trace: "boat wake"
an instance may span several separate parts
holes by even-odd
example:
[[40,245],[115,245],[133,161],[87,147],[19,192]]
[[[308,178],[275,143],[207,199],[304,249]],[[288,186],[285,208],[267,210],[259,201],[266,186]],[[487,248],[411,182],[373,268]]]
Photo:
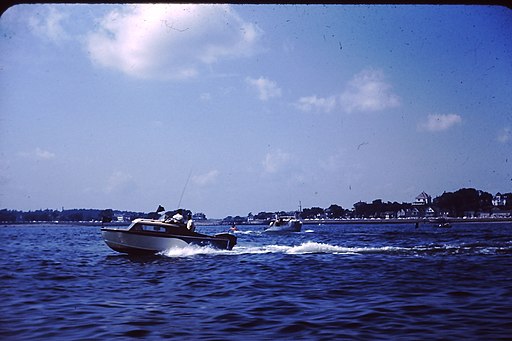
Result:
[[257,247],[240,247],[235,251],[242,254],[253,253],[259,254],[264,253],[279,253],[295,255],[308,254],[352,254],[377,252],[379,253],[400,250],[398,247],[347,247],[315,242],[307,242],[294,246],[274,245],[270,245]]
[[270,245],[250,246],[238,245],[232,250],[222,250],[209,247],[203,247],[190,245],[186,247],[169,249],[159,254],[171,258],[190,257],[201,255],[227,255],[231,256],[253,254],[285,254],[294,255],[317,254],[352,255],[367,255],[371,254],[392,255],[400,255],[421,256],[451,254],[512,254],[512,245],[473,245],[463,244],[459,245],[443,244],[433,244],[401,247],[403,246],[358,247],[340,246],[309,241],[298,245]]
[[262,233],[262,231],[252,230],[237,230],[232,232],[233,233],[236,235],[261,235]]
[[215,255],[232,254],[235,252],[226,250],[214,248],[213,247],[205,246],[187,245],[189,246],[183,247],[171,248],[161,252],[157,254],[172,258],[192,257],[199,255]]

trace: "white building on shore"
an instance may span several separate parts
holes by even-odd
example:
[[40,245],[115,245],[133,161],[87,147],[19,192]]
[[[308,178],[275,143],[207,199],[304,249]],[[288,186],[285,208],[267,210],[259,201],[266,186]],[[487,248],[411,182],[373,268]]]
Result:
[[431,196],[424,192],[422,192],[416,197],[414,202],[411,204],[417,206],[429,205],[432,203],[432,199]]

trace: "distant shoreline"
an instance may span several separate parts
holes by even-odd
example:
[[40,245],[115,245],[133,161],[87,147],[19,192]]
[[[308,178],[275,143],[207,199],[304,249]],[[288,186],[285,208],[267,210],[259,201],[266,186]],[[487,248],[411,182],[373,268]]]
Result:
[[[393,218],[391,219],[302,219],[303,225],[332,225],[336,224],[340,225],[353,224],[371,225],[394,224],[436,224],[439,218],[412,218],[402,219]],[[0,225],[66,225],[89,226],[127,226],[132,222],[117,222],[103,223],[95,221],[84,221],[80,222],[66,221],[55,221],[51,222],[39,221],[34,221],[30,222],[0,222]],[[494,218],[458,218],[448,217],[443,219],[447,222],[452,223],[512,223],[512,217]],[[221,219],[211,219],[203,221],[195,221],[196,226],[227,226],[231,223],[223,223]],[[261,221],[235,223],[239,226],[256,225],[267,225],[269,222]]]
[[[413,218],[399,219],[395,218],[387,219],[371,219],[365,218],[367,219],[303,219],[302,221],[304,225],[349,224],[365,224],[369,225],[374,224],[374,225],[385,224],[434,224],[439,222],[437,220],[442,218]],[[449,217],[443,218],[445,222],[453,223],[469,223],[473,222],[478,223],[487,222],[491,223],[496,222],[508,222],[512,223],[512,217],[494,218],[458,218]],[[258,222],[256,223],[240,223],[236,225],[266,225],[266,222]]]
[[[441,218],[417,218],[413,219],[343,219],[309,220],[303,220],[303,225],[333,224],[405,224],[428,223],[432,224],[438,222],[436,220]],[[453,223],[487,222],[512,222],[512,217],[498,218],[454,218],[446,217],[448,218],[443,218],[446,222]]]

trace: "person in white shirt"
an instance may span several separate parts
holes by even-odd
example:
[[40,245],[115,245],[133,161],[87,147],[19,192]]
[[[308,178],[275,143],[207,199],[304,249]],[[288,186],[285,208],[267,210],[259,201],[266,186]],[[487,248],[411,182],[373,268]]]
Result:
[[189,214],[188,216],[187,227],[190,231],[194,232],[195,230],[195,225],[191,215]]
[[182,210],[180,209],[179,209],[176,214],[173,215],[172,220],[178,223],[183,223],[183,220],[184,218],[182,214]]

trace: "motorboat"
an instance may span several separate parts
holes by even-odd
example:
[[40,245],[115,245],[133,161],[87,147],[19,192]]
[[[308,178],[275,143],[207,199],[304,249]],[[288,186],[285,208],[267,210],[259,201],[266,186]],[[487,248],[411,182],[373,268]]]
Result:
[[187,228],[187,225],[181,222],[170,220],[157,220],[151,219],[139,218],[132,221],[131,225],[122,227],[110,226],[101,228],[102,237],[107,245],[112,249],[121,253],[136,254],[148,254],[161,252],[173,248],[182,248],[190,245],[207,246],[219,249],[231,250],[236,245],[237,237],[228,233],[222,233],[211,236],[195,232],[194,229]]
[[270,222],[269,226],[264,229],[265,232],[300,232],[303,224],[301,220],[298,219],[293,216],[279,216],[274,219]]
[[439,218],[431,221],[433,223],[439,228],[451,228],[452,226],[450,222],[447,219],[443,218]]

